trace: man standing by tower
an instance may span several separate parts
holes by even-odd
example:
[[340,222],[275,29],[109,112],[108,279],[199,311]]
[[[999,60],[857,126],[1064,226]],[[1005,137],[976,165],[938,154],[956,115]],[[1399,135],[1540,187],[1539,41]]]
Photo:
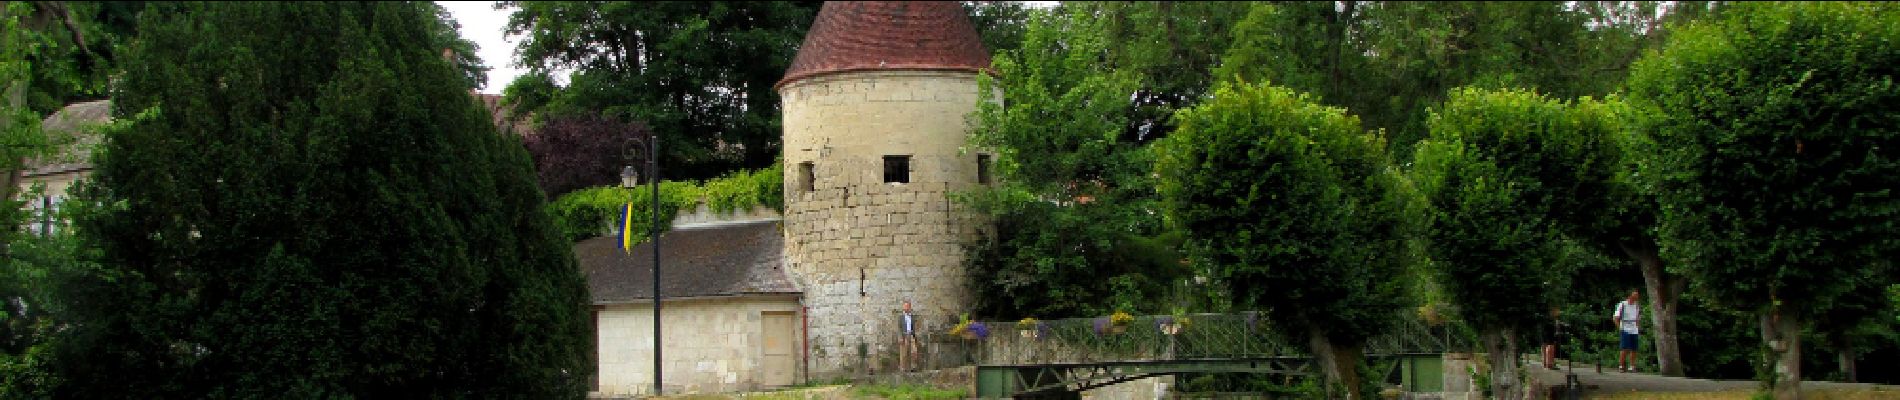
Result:
[[1629,294],[1626,300],[1618,304],[1613,315],[1613,323],[1617,324],[1620,330],[1619,371],[1628,372],[1635,372],[1635,366],[1640,314],[1641,309],[1638,303],[1639,297],[1638,292],[1633,290]]
[[903,304],[903,311],[901,317],[900,357],[900,370],[908,372],[917,368],[919,354],[915,326],[915,318],[912,312],[910,301],[906,300]]

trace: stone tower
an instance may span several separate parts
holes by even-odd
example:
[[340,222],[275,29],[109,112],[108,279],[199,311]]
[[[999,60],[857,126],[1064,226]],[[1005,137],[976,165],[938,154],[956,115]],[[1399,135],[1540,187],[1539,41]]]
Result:
[[1000,101],[1000,95],[979,96],[977,75],[988,71],[991,59],[963,8],[957,2],[825,2],[788,72],[776,87],[782,98],[786,265],[809,310],[810,373],[815,377],[894,368],[902,302],[911,301],[921,329],[945,329],[957,314],[969,310],[963,246],[974,238],[982,220],[953,202],[948,194],[973,188],[988,179],[988,154],[968,149],[969,119],[979,100]]

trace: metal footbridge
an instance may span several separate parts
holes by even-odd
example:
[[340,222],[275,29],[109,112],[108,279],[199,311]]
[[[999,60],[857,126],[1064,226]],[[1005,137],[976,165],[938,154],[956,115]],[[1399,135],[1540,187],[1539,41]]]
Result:
[[[1104,318],[1090,318],[1042,321],[1029,329],[1018,329],[1016,322],[987,322],[991,335],[977,341],[976,364],[977,398],[1073,398],[1083,391],[1156,376],[1198,373],[1236,373],[1288,376],[1312,376],[1318,372],[1304,340],[1282,338],[1256,313],[1237,314],[1205,314],[1188,316],[1186,325],[1169,316],[1136,317],[1134,321],[1117,327]],[[1373,337],[1365,347],[1366,360],[1388,366],[1365,379],[1392,381],[1410,388],[1435,387],[1439,378],[1438,364],[1441,354],[1470,348],[1467,343],[1456,343],[1445,328],[1428,326],[1419,320],[1405,320],[1388,332]]]

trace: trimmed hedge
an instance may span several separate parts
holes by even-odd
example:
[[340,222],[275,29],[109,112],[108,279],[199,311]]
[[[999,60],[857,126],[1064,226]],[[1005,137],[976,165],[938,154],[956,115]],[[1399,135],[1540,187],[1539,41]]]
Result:
[[[634,212],[634,242],[645,241],[650,228],[653,203],[650,185],[640,185],[630,189],[613,186],[600,186],[578,190],[562,196],[547,206],[562,234],[573,242],[600,236],[618,234],[618,222],[623,208],[631,202]],[[783,211],[782,168],[776,164],[768,168],[750,171],[739,171],[701,183],[692,181],[666,181],[661,183],[660,213],[675,217],[682,210],[691,210],[703,201],[714,213],[756,209],[763,207]],[[672,218],[667,218],[662,224],[669,224]],[[663,225],[662,230],[671,228]]]

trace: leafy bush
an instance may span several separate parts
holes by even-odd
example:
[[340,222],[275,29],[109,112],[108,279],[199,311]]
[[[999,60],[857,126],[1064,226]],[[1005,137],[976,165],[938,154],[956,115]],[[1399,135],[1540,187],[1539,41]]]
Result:
[[763,206],[783,211],[783,179],[782,164],[774,164],[772,167],[749,171],[738,171],[706,182],[702,185],[705,201],[710,209],[715,212],[727,212]]
[[[651,225],[652,205],[651,185],[641,185],[631,189],[613,186],[600,186],[573,191],[548,204],[548,209],[564,237],[576,242],[598,236],[618,234],[621,213],[629,202],[633,207],[634,243],[644,241]],[[726,212],[766,207],[782,211],[782,168],[776,166],[752,171],[739,171],[703,183],[666,181],[661,184],[660,213],[665,216],[673,216],[684,210],[691,210],[703,201],[713,212]],[[660,222],[662,230],[669,229],[670,217]]]

